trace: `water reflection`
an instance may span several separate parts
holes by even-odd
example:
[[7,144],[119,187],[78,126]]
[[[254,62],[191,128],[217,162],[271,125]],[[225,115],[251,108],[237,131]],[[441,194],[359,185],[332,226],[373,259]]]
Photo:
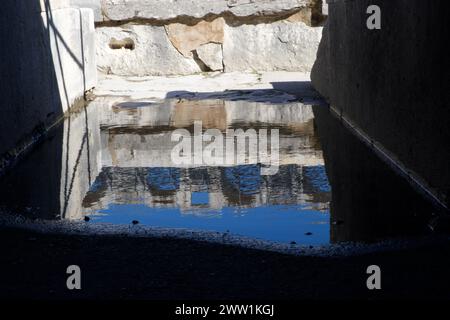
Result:
[[435,209],[413,189],[407,182],[392,171],[388,165],[383,162],[351,133],[326,109],[319,107],[314,107],[315,120],[321,140],[328,176],[333,189],[331,205],[331,242],[356,241],[373,241],[390,237],[419,235],[428,232],[427,226]]
[[185,168],[131,168],[109,167],[104,168],[98,177],[83,203],[84,207],[91,209],[91,213],[107,209],[110,204],[144,204],[151,208],[179,208],[181,212],[190,212],[194,214],[199,214],[203,212],[219,214],[222,209],[227,207],[250,208],[269,206],[301,206],[312,210],[327,211],[330,198],[330,191],[323,166],[306,168],[296,165],[287,165],[281,167],[278,174],[273,176],[261,176],[259,165],[244,165],[231,167]]
[[[351,134],[323,107],[312,107],[293,100],[292,96],[273,91],[251,95],[251,99],[237,99],[209,94],[192,100],[181,98],[158,101],[128,101],[124,98],[100,98],[79,113],[73,114],[42,143],[0,181],[0,203],[4,210],[36,218],[81,220],[86,214],[91,216],[91,222],[128,224],[133,220],[139,220],[141,224],[161,227],[182,228],[228,232],[275,241],[300,243],[313,245],[344,241],[373,241],[388,237],[422,234],[431,216],[432,208]],[[171,133],[178,128],[192,129],[195,121],[202,121],[204,129],[212,128],[224,131],[229,128],[280,129],[280,168],[275,176],[262,176],[259,162],[243,162],[225,166],[175,165],[171,158],[171,152],[176,142],[171,141]]]
[[98,117],[94,109],[84,108],[78,112],[70,115],[61,126],[52,129],[46,140],[35,147],[16,167],[0,179],[0,204],[4,211],[18,213],[32,218],[55,219],[81,219],[83,210],[82,201],[96,177],[101,170],[100,143],[100,130],[98,124]]

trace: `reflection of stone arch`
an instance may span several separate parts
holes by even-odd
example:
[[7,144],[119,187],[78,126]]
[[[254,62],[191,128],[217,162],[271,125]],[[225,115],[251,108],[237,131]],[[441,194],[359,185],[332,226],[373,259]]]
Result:
[[260,165],[246,165],[242,166],[228,167],[223,169],[223,193],[231,204],[246,205],[254,204],[255,196],[260,193],[261,185],[263,181],[260,173],[261,173]]
[[147,182],[148,186],[152,194],[174,194],[180,187],[180,169],[176,168],[148,168]]

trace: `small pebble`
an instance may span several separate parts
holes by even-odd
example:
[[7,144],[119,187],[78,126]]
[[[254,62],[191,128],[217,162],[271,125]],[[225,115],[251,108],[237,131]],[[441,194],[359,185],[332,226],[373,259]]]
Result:
[[87,216],[85,216],[84,219],[84,221],[89,222],[90,220],[91,219]]

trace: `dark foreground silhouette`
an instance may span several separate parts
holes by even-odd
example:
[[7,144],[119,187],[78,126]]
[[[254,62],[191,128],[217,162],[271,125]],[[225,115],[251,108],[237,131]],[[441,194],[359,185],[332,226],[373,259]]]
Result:
[[[24,231],[3,229],[0,233],[0,298],[64,299],[155,299],[159,300],[206,299],[274,299],[278,300],[311,299],[332,299],[449,298],[450,294],[450,244],[427,248],[397,252],[383,252],[360,256],[336,258],[298,257],[249,249],[183,240],[159,239],[145,239],[91,236],[44,235]],[[366,286],[366,268],[373,264],[380,265],[382,272],[382,291],[369,291]],[[82,272],[82,290],[70,292],[66,287],[68,265],[80,265]]]

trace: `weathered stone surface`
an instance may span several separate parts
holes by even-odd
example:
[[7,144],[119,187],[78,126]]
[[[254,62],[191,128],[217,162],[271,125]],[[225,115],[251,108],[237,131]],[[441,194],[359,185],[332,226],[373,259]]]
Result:
[[308,73],[290,72],[277,72],[243,73],[234,72],[230,73],[199,74],[186,76],[166,77],[151,76],[145,77],[124,77],[112,75],[101,75],[100,79],[95,91],[96,97],[111,97],[124,98],[139,101],[157,101],[168,98],[193,98],[193,96],[203,99],[221,99],[234,100],[242,96],[238,91],[252,91],[259,92],[274,89],[284,94],[271,95],[269,100],[257,96],[247,95],[248,100],[266,102],[270,104],[281,104],[285,101],[296,101],[296,96],[302,98],[305,103],[314,104],[320,103],[317,93],[310,84],[310,77]]
[[222,45],[217,43],[209,43],[199,47],[196,51],[199,59],[212,71],[223,71],[223,58]]
[[70,1],[72,0],[39,0],[39,11],[42,12],[50,12],[53,10],[61,9],[70,7]]
[[310,8],[306,8],[302,10],[301,10],[287,18],[286,20],[290,22],[303,22],[307,24],[308,25],[312,25],[312,9]]
[[212,42],[217,43],[223,43],[225,22],[223,18],[218,18],[211,22],[202,21],[192,26],[179,23],[170,24],[165,27],[170,40],[177,50],[186,57],[193,57],[192,51],[194,51],[202,45]]
[[101,0],[39,0],[40,12],[51,12],[52,10],[56,10],[70,8],[86,8],[94,10],[95,21],[103,21],[102,9]]
[[[306,22],[310,20],[310,16],[307,15],[316,4],[318,0],[209,0],[131,0],[39,0],[40,4],[41,12],[58,9],[71,7],[76,8],[89,8],[93,10],[96,22],[129,20],[136,19],[163,20],[169,20],[188,17],[193,18],[203,18],[211,14],[220,15],[230,14],[237,17],[281,15],[301,9]],[[324,0],[322,12],[327,16],[327,4]]]
[[282,12],[286,12],[307,7],[316,1],[310,0],[200,0],[103,0],[102,3],[102,8],[104,15],[107,20],[153,19],[162,20],[166,20],[184,16],[185,17],[202,18],[211,14],[218,14],[230,13],[236,16],[267,15]]
[[[209,0],[205,1],[193,0],[164,1],[158,0],[127,1],[121,0],[102,0],[102,12],[111,20],[134,21],[115,28],[106,23],[98,28],[98,56],[100,70],[107,73],[130,76],[191,74],[203,71],[232,71],[275,71],[280,70],[309,72],[315,59],[322,28],[311,28],[313,13],[321,11],[316,0]],[[261,16],[275,14],[268,20],[261,20]],[[211,18],[211,14],[223,15],[215,19]],[[235,21],[236,17],[243,18]]]
[[[124,27],[105,27],[97,28],[97,57],[99,70],[105,73],[110,73],[120,75],[140,76],[149,75],[183,75],[201,72],[199,65],[195,62],[193,58],[186,58],[179,52],[175,48],[169,40],[164,27],[144,25],[129,25]],[[122,41],[126,39],[129,44],[129,48],[124,47],[117,49],[110,48],[111,41]]]
[[66,0],[64,1],[69,1],[71,7],[84,8],[88,8],[93,10],[94,12],[95,21],[103,21],[102,9],[101,2],[100,0]]
[[234,27],[226,25],[221,17],[212,22],[201,22],[193,26],[174,24],[164,27],[145,25],[127,25],[123,27],[103,27],[97,28],[97,58],[100,70],[105,73],[134,76],[157,75],[186,75],[208,70],[216,71],[223,70],[224,65],[226,72],[239,71],[243,72],[264,71],[292,71],[309,72],[316,58],[317,49],[321,38],[322,27],[310,27],[301,22],[282,21],[269,24],[243,25]]
[[95,14],[93,10],[89,8],[80,8],[80,15],[82,23],[81,25],[82,27],[81,34],[82,32],[82,42],[81,42],[83,53],[82,52],[83,68],[83,90],[86,91],[96,86],[98,78],[97,77],[96,43],[96,35],[94,22],[95,18]]
[[225,32],[224,49],[224,63],[226,72],[241,71],[292,71],[309,72],[316,58],[317,49],[320,43],[322,28],[312,28],[301,22],[293,23],[286,21],[282,21],[270,24],[244,25],[237,27],[227,27]]
[[93,11],[89,9],[68,8],[52,11],[50,16],[45,12],[41,14],[44,27],[48,28],[50,37],[49,41],[51,54],[54,66],[60,97],[62,103],[63,111],[67,111],[77,98],[82,97],[84,92],[95,86],[97,80],[95,52],[93,48],[95,44],[94,17]]

